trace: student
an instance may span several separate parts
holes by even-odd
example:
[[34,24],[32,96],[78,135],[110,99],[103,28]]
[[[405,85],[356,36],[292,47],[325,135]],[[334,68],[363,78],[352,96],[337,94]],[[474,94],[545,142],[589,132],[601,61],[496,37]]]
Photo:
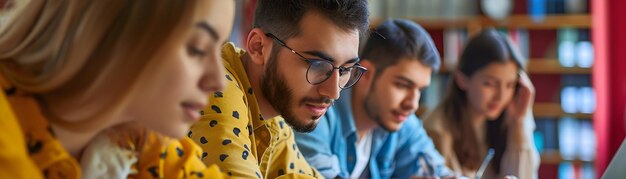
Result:
[[185,137],[190,125],[201,117],[195,112],[207,105],[207,95],[224,87],[222,63],[218,56],[220,47],[230,33],[234,17],[234,2],[221,0],[205,1],[136,0],[132,1],[109,0],[101,1],[84,1],[62,0],[58,1],[26,1],[16,6],[11,19],[0,29],[0,72],[2,91],[0,95],[0,145],[3,150],[0,154],[0,178],[163,178],[204,177],[221,178],[221,173],[216,166],[208,168],[199,160],[201,149]]
[[[445,165],[443,157],[437,152],[434,145],[422,126],[421,122],[415,115],[422,89],[430,85],[431,73],[440,67],[440,57],[429,34],[420,26],[408,20],[387,20],[377,28],[365,45],[362,52],[362,65],[369,70],[353,89],[343,91],[339,100],[320,120],[319,126],[311,133],[296,133],[296,140],[308,162],[315,167],[327,178],[407,178],[413,176],[440,176],[453,174]],[[429,162],[425,168],[421,166],[422,162]]]
[[446,159],[447,165],[456,172],[466,176],[474,176],[490,147],[495,150],[495,154],[487,169],[483,178],[500,178],[507,175],[512,175],[522,178],[536,178],[539,162],[538,153],[535,148],[532,133],[535,127],[531,109],[534,98],[534,87],[523,69],[523,59],[507,37],[492,29],[485,29],[470,40],[462,53],[457,69],[453,74],[449,88],[445,97],[434,111],[425,118],[424,124],[429,134],[433,139],[438,149]]
[[227,73],[224,78],[227,82],[226,88],[211,95],[210,104],[202,113],[202,119],[192,126],[189,136],[207,152],[201,157],[206,164],[218,164],[229,176],[249,178],[268,178],[305,176],[322,177],[310,166],[299,152],[294,140],[293,131],[306,132],[313,130],[321,117],[339,95],[339,91],[352,86],[366,70],[359,65],[358,51],[359,37],[366,32],[368,25],[367,0],[324,0],[312,1],[258,0],[254,17],[254,28],[249,33],[245,44],[247,51],[240,49],[229,43],[223,47],[224,67]]

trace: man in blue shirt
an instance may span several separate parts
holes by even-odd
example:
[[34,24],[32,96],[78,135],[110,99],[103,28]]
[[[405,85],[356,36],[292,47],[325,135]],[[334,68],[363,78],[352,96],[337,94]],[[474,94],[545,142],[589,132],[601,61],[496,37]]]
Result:
[[422,123],[414,114],[418,107],[421,91],[429,85],[432,72],[438,70],[440,63],[440,56],[429,34],[417,24],[407,20],[388,20],[376,28],[364,47],[361,56],[361,64],[369,70],[351,90],[342,90],[341,97],[320,120],[317,128],[312,133],[296,133],[296,141],[303,155],[312,166],[317,168],[326,178],[407,178],[413,176],[450,176],[454,174],[446,167],[444,158],[438,152],[423,128]]

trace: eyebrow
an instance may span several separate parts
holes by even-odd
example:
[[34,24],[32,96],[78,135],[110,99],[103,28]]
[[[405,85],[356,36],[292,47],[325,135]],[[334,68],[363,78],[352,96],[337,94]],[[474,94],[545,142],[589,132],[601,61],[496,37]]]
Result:
[[[489,80],[493,80],[497,82],[507,82],[505,83],[511,82],[506,80],[501,80],[498,78],[494,76],[488,75],[484,75],[484,77],[485,77]],[[517,82],[518,79],[515,79],[514,82]]]
[[[315,56],[327,61],[334,63],[335,61],[334,59],[327,54],[323,52],[319,51],[304,51],[303,53],[310,55]],[[360,61],[360,58],[358,57],[354,57],[356,58],[353,58],[344,63],[345,64],[352,63],[356,63]]]
[[414,82],[410,79],[406,77],[399,75],[398,76],[397,74],[396,79],[398,79],[407,83],[409,83],[410,86],[416,86],[415,82]]
[[206,22],[204,21],[197,23],[197,27],[198,27],[204,30],[213,38],[216,40],[221,39],[218,37],[220,37],[216,30],[210,25]]

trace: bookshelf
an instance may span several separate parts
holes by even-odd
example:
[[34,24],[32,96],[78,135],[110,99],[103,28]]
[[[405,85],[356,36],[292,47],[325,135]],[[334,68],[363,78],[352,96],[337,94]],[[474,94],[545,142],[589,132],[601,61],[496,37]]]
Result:
[[[499,20],[494,20],[488,17],[480,16],[466,18],[446,19],[441,19],[434,17],[421,18],[411,17],[405,17],[405,19],[410,19],[424,27],[426,29],[438,29],[461,28],[466,28],[471,32],[479,31],[483,27],[496,27],[514,29],[518,28],[533,29],[557,29],[562,27],[583,28],[591,28],[592,21],[590,14],[576,14],[574,15],[548,15],[540,22],[533,21],[531,17],[527,15],[513,15],[505,19]],[[374,27],[379,25],[385,20],[380,18],[371,19],[370,25]]]
[[[563,67],[559,64],[558,59],[534,58],[529,60],[527,66],[527,72],[530,74],[591,74],[591,68],[583,68],[577,67],[567,68]],[[443,65],[439,72],[441,74],[449,74],[451,69],[448,69]]]
[[[592,120],[593,116],[592,114],[578,113],[566,113],[561,109],[561,105],[558,103],[535,103],[533,106],[533,113],[535,117],[541,118],[545,118],[556,119],[562,117],[571,117],[575,118],[580,119]],[[416,111],[416,115],[421,117],[425,117],[423,115],[430,110],[430,109],[424,106],[420,106],[420,108]]]
[[559,103],[535,103],[533,106],[533,112],[535,116],[535,117],[548,118],[554,119],[562,117],[571,117],[579,119],[587,119],[591,120],[593,118],[592,114],[578,113],[574,113],[572,114],[563,112]]
[[[538,22],[533,21],[531,17],[527,15],[521,15],[513,15],[501,20],[494,20],[488,17],[483,16],[479,16],[466,18],[444,19],[437,17],[405,17],[405,19],[410,19],[427,29],[463,28],[470,27],[474,25],[499,27],[514,28],[543,29],[554,29],[562,27],[587,28],[591,28],[591,15],[587,14],[561,15],[547,15],[542,21]],[[371,20],[371,26],[377,26],[385,20],[377,17]]]
[[529,75],[530,74],[591,74],[591,69],[589,68],[585,68],[575,67],[567,68],[563,67],[559,64],[558,59],[530,59],[527,67]]
[[550,15],[546,16],[541,22],[537,22],[533,21],[531,17],[527,15],[513,15],[503,20],[494,20],[487,17],[482,16],[477,19],[482,26],[490,26],[499,27],[516,28],[539,29],[555,29],[563,27],[584,28],[590,28],[592,23],[591,22],[591,16],[587,14],[575,14],[573,15]]
[[540,156],[542,163],[555,165],[559,165],[561,163],[565,161],[571,162],[575,164],[581,164],[585,162],[589,162],[593,163],[595,161],[583,161],[578,159],[572,160],[566,160],[561,157],[560,153],[556,150],[553,150],[549,151],[544,151]]

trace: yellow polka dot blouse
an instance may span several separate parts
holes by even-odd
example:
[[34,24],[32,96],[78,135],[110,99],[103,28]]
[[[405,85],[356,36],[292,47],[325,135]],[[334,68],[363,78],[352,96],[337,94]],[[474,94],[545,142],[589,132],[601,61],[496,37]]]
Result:
[[282,116],[270,119],[265,119],[261,116],[259,107],[256,100],[255,93],[252,89],[240,58],[246,52],[235,47],[231,42],[223,46],[222,53],[226,73],[225,77],[227,84],[225,89],[210,95],[210,104],[201,112],[202,116],[201,120],[192,126],[188,136],[201,146],[204,151],[201,159],[207,164],[217,164],[228,176],[250,178],[318,178],[323,177],[306,162],[295,143],[293,131],[285,122]]
[[[7,87],[6,83],[0,78],[0,86],[2,86],[0,93],[0,143],[0,178],[52,178],[75,179],[85,175],[81,169],[81,164],[65,150],[60,141],[54,134],[48,122],[42,113],[36,100],[31,96],[16,92],[15,88]],[[126,135],[124,131],[115,140],[121,143],[126,143],[132,145],[132,150],[126,146],[113,144],[115,148],[123,148],[137,155],[129,155],[128,158],[136,158],[126,169],[131,171],[121,178],[223,178],[224,176],[216,165],[207,168],[200,159],[202,154],[201,150],[194,142],[187,138],[176,140],[159,137],[153,132],[149,132],[145,130],[129,132],[137,135]],[[107,168],[120,168],[126,167],[115,165]],[[108,155],[109,151],[99,154]],[[112,171],[103,171],[108,175]],[[81,158],[86,158],[85,153]]]

